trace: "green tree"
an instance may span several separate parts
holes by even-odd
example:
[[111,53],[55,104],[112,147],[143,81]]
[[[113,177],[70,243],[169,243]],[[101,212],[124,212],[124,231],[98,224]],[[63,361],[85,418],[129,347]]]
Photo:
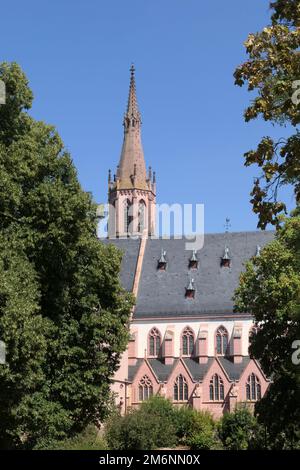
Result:
[[160,447],[174,447],[176,440],[175,411],[170,401],[158,396],[150,399],[142,404],[139,409],[131,410],[125,417],[115,413],[107,422],[105,436],[110,449],[117,450],[149,450],[156,449]]
[[43,446],[43,450],[49,449],[50,450],[108,450],[107,444],[103,438],[98,428],[91,424],[90,423],[83,431],[72,438],[55,442],[47,446]]
[[231,450],[246,450],[251,447],[251,443],[255,438],[258,431],[258,425],[256,419],[248,408],[244,405],[240,405],[231,413],[225,413],[219,424],[219,432],[220,438],[225,448]]
[[265,120],[277,124],[290,126],[292,134],[286,139],[275,140],[269,136],[263,137],[257,148],[245,153],[245,166],[256,164],[262,172],[256,180],[251,194],[253,209],[259,218],[258,227],[265,228],[268,223],[278,226],[281,219],[280,215],[286,211],[286,206],[284,202],[279,200],[278,190],[284,185],[293,184],[296,202],[300,204],[300,135],[297,127],[300,121],[300,56],[299,52],[300,42],[300,6],[298,0],[280,0],[271,2],[273,12],[271,24],[258,33],[250,34],[245,43],[246,51],[249,57],[247,61],[238,67],[235,72],[235,83],[240,86],[247,84],[250,92],[256,91],[256,96],[245,111],[245,120],[249,121],[260,116]]
[[265,373],[272,378],[272,383],[266,395],[256,406],[259,421],[265,425],[269,439],[269,446],[279,448],[287,448],[299,445],[300,439],[300,366],[292,360],[294,340],[300,340],[300,217],[296,215],[286,220],[284,226],[276,233],[276,239],[265,247],[261,252],[260,256],[256,257],[247,264],[246,271],[241,275],[239,287],[236,292],[235,299],[237,310],[252,313],[256,322],[259,326],[258,333],[252,337],[250,348],[250,354],[259,360]]
[[0,440],[15,446],[39,447],[50,441],[72,436],[86,427],[89,422],[98,422],[105,416],[110,394],[110,378],[118,366],[120,355],[126,347],[128,336],[128,319],[133,303],[132,296],[124,292],[120,285],[118,276],[122,254],[113,247],[100,243],[96,235],[96,207],[91,198],[80,186],[73,163],[54,127],[36,121],[27,113],[33,98],[25,75],[17,64],[3,63],[0,67],[0,79],[6,83],[7,99],[5,105],[0,106],[0,239],[4,247],[0,275],[7,280],[0,288],[3,292],[0,298],[0,336],[7,344],[7,364],[0,369]]
[[[263,250],[260,256],[248,263],[246,271],[241,277],[235,299],[237,310],[252,313],[259,328],[258,334],[252,337],[250,351],[252,356],[260,361],[265,372],[273,380],[264,398],[255,406],[258,421],[264,425],[264,446],[271,448],[290,448],[299,446],[299,405],[300,401],[299,366],[293,363],[292,357],[294,341],[300,339],[299,323],[300,317],[300,288],[299,267],[300,245],[299,241],[300,217],[300,136],[298,128],[300,117],[300,4],[299,0],[278,0],[270,3],[272,10],[271,24],[258,33],[249,35],[245,45],[249,57],[247,61],[235,70],[235,83],[240,86],[248,85],[248,91],[256,91],[256,96],[245,112],[245,120],[249,121],[258,117],[275,124],[287,126],[291,129],[290,137],[276,141],[269,136],[263,138],[256,149],[245,153],[245,165],[257,165],[262,172],[255,182],[251,195],[253,210],[258,216],[258,226],[264,229],[269,222],[277,227],[276,239]],[[293,185],[295,196],[295,209],[290,220],[283,217],[286,212],[285,202],[279,200],[279,189],[285,185]]]
[[194,450],[204,450],[213,449],[218,446],[218,441],[216,433],[216,426],[212,416],[208,411],[198,411],[189,407],[181,407],[175,411],[176,431],[178,439],[181,444],[188,445]]

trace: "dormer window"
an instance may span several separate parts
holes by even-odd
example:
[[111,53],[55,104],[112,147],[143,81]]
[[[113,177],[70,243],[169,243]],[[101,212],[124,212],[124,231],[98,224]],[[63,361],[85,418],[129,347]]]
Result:
[[192,255],[189,260],[189,269],[196,269],[198,268],[198,264],[197,251],[195,250],[193,250]]
[[160,270],[166,270],[167,264],[166,253],[167,252],[162,249],[161,251],[161,255],[158,261],[157,269]]
[[229,253],[229,248],[226,246],[225,246],[223,258],[222,256],[221,261],[221,267],[228,267],[228,269],[231,265],[231,259]]
[[188,286],[187,285],[186,290],[185,297],[189,299],[193,299],[195,296],[195,290],[194,283],[194,279],[190,279]]

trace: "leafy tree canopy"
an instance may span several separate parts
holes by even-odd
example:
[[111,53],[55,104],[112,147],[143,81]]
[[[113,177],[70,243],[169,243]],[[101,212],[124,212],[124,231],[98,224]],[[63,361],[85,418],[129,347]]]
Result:
[[243,404],[238,406],[233,413],[225,413],[219,424],[219,434],[224,447],[229,450],[246,450],[250,449],[258,431],[258,425],[256,419],[248,408]]
[[291,126],[292,133],[289,138],[276,141],[270,136],[263,137],[257,148],[249,151],[245,155],[245,166],[256,164],[262,172],[256,180],[251,194],[253,209],[259,218],[258,226],[264,229],[268,223],[278,226],[281,219],[280,215],[286,212],[286,206],[284,202],[279,200],[278,189],[284,185],[293,184],[297,205],[300,201],[300,135],[297,127],[300,121],[300,56],[299,52],[300,42],[300,7],[299,0],[281,0],[270,3],[273,10],[272,22],[260,32],[249,34],[245,44],[248,60],[237,68],[234,74],[236,84],[240,86],[247,84],[249,92],[256,91],[256,96],[246,110],[244,115],[246,122],[261,117],[265,120],[277,124]]
[[[248,263],[245,273],[241,275],[240,284],[235,296],[235,301],[238,311],[245,311],[252,313],[259,328],[257,334],[252,337],[250,349],[250,354],[259,360],[266,374],[272,379],[272,383],[267,393],[256,408],[260,422],[266,425],[270,438],[270,446],[289,448],[300,442],[300,363],[297,363],[297,351],[293,348],[294,342],[300,340],[300,217],[296,215],[286,220],[283,227],[277,232],[275,240],[269,244],[262,250],[260,255]],[[298,355],[300,361],[300,351]]]
[[175,410],[171,402],[159,396],[155,396],[142,403],[139,409],[132,409],[125,417],[118,414],[113,415],[107,422],[105,436],[110,449],[119,450],[149,450],[156,449],[160,447],[174,447],[176,443],[176,431]]
[[[258,226],[264,229],[269,222],[277,227],[276,239],[262,250],[261,255],[249,262],[245,273],[241,274],[240,285],[236,292],[235,299],[237,310],[252,313],[259,328],[257,334],[252,336],[250,351],[253,357],[259,360],[265,373],[273,380],[265,396],[255,407],[259,422],[264,425],[264,445],[270,448],[292,448],[300,446],[300,372],[294,347],[300,339],[300,134],[298,128],[300,117],[300,4],[299,0],[277,0],[270,3],[272,10],[271,24],[258,33],[249,35],[245,45],[249,59],[237,68],[234,75],[236,84],[242,86],[247,83],[249,91],[255,91],[257,95],[245,112],[245,120],[249,121],[260,116],[265,120],[275,124],[288,125],[291,130],[290,137],[276,141],[269,136],[263,137],[256,150],[251,150],[245,154],[245,165],[257,165],[261,172],[254,185],[252,196],[253,211],[258,214],[259,219]],[[282,185],[290,185],[294,188],[295,198],[295,208],[290,219],[286,219],[283,215],[287,211],[284,202],[279,200],[278,191]]]
[[96,234],[96,207],[91,198],[80,186],[73,163],[55,128],[35,120],[26,113],[34,99],[26,77],[17,64],[1,63],[0,68],[0,79],[6,83],[7,103],[0,108],[0,337],[7,344],[7,364],[0,367],[0,442],[16,446],[35,447],[53,440],[68,437],[81,430],[91,421],[98,422],[105,414],[109,397],[110,378],[118,366],[120,355],[126,346],[129,314],[133,303],[131,296],[123,291],[118,280],[121,255],[114,247],[99,243]]

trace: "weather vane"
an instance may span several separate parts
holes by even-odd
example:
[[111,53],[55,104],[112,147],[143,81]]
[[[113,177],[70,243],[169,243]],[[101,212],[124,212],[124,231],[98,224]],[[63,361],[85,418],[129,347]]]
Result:
[[231,218],[226,217],[225,222],[225,226],[224,224],[225,230],[226,233],[230,232],[229,231],[230,226],[231,228],[230,219]]

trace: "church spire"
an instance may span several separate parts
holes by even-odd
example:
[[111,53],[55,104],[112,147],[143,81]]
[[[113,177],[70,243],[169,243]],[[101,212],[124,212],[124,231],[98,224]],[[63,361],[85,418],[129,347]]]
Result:
[[129,119],[129,124],[131,119],[133,119],[140,124],[141,124],[141,117],[139,112],[136,94],[135,75],[135,69],[134,64],[132,64],[130,70],[130,84],[128,100],[127,109],[126,113],[124,117],[124,126],[126,125],[125,121]]
[[123,122],[124,130],[123,142],[119,164],[116,173],[112,179],[109,172],[108,185],[109,217],[108,224],[108,230],[110,239],[114,236],[120,237],[134,235],[142,236],[155,233],[156,189],[155,174],[150,167],[147,175],[141,139],[141,117],[138,106],[136,94],[135,73],[135,69],[133,64],[130,69],[130,80],[128,100]]
[[131,189],[133,188],[145,190],[149,190],[149,185],[147,179],[145,162],[141,139],[141,118],[137,103],[135,77],[135,69],[133,64],[130,69],[130,83],[127,107],[123,122],[124,128],[124,136],[123,143],[119,165],[118,186],[121,189]]

